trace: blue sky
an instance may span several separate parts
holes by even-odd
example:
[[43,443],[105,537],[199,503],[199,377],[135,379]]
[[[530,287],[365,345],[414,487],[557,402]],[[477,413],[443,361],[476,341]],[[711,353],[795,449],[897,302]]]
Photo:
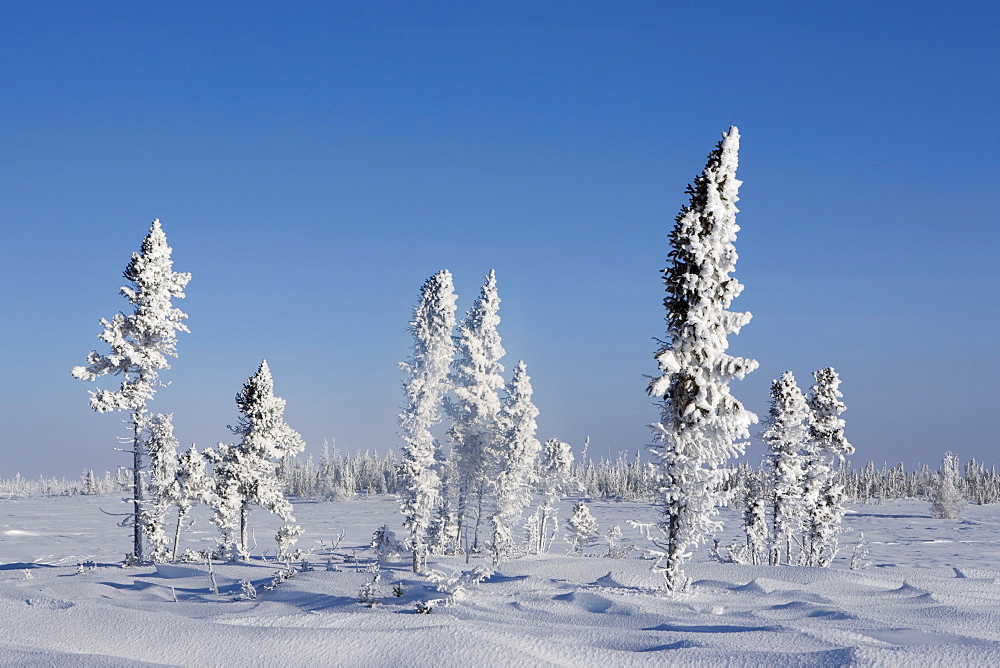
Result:
[[747,288],[733,308],[755,313],[730,350],[760,360],[760,369],[732,389],[752,410],[765,414],[770,381],[788,368],[808,387],[812,370],[831,365],[840,370],[855,461],[937,463],[946,450],[996,464],[997,345],[998,143],[1000,8],[989,2],[693,3],[10,3],[0,6],[0,225],[0,297],[5,315],[0,342],[0,476],[77,475],[85,466],[101,470],[128,463],[114,448],[120,416],[94,414],[86,406],[87,385],[67,371],[100,344],[98,320],[124,308],[121,273],[155,216],[161,219],[179,270],[193,273],[184,307],[191,329],[151,409],[174,413],[180,440],[205,446],[230,438],[225,426],[237,420],[233,396],[266,356],[290,420],[316,452],[327,437],[343,450],[395,448],[401,376],[395,364],[409,353],[406,326],[423,280],[442,267],[453,271],[463,313],[490,268],[497,270],[507,369],[523,358],[534,383],[541,435],[579,443],[591,434],[593,454],[641,448],[659,411],[644,390],[664,321],[659,271],[665,265],[668,233],[690,183],[723,130],[735,123],[743,136],[737,276]]

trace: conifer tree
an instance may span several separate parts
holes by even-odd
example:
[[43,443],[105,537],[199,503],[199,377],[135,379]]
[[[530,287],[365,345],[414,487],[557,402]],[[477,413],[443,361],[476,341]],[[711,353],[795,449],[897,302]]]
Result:
[[528,522],[529,529],[528,534],[532,544],[531,551],[537,554],[547,552],[558,530],[558,523],[556,519],[556,508],[561,495],[578,490],[578,484],[572,478],[573,456],[570,444],[553,438],[545,442],[542,453],[539,472],[541,499],[538,507]]
[[526,369],[526,364],[521,360],[515,367],[511,381],[507,384],[507,394],[498,421],[501,431],[498,439],[499,473],[495,481],[496,509],[490,520],[493,526],[492,548],[495,565],[508,558],[514,546],[514,530],[521,521],[523,509],[531,504],[531,491],[537,481],[535,466],[541,446],[535,435],[537,428],[535,419],[539,413],[532,401],[533,390]]
[[809,422],[810,416],[805,396],[799,388],[791,371],[785,371],[779,379],[772,382],[771,391],[772,400],[766,427],[760,438],[769,446],[771,508],[772,512],[770,564],[775,565],[781,562],[782,554],[786,564],[792,564],[792,544],[802,530],[804,510],[802,496],[803,474],[803,460],[802,451],[809,439]]
[[448,374],[453,355],[452,331],[455,326],[456,297],[450,272],[442,269],[422,285],[420,301],[414,311],[410,329],[415,339],[411,359],[399,365],[407,375],[403,385],[407,403],[399,418],[404,446],[399,480],[403,488],[401,510],[405,517],[404,526],[410,529],[410,542],[413,552],[412,569],[419,573],[425,550],[425,537],[440,490],[441,482],[435,467],[438,445],[430,429],[440,421],[443,398],[448,389]]
[[151,557],[154,562],[163,562],[168,560],[172,554],[168,547],[170,541],[165,531],[166,515],[168,511],[179,499],[179,487],[176,477],[178,460],[177,455],[178,440],[173,436],[172,414],[156,414],[149,419],[147,444],[150,477],[148,486],[149,498],[143,510],[143,517],[146,534],[153,549]]
[[728,335],[738,333],[750,320],[751,314],[726,311],[743,286],[731,275],[737,259],[734,243],[738,229],[736,219],[739,182],[736,178],[739,141],[738,129],[732,126],[709,156],[706,168],[687,189],[691,202],[680,211],[670,237],[669,265],[662,273],[666,287],[667,339],[656,355],[662,375],[649,383],[648,394],[662,398],[661,422],[652,425],[655,440],[651,448],[657,470],[655,501],[663,513],[657,525],[661,536],[654,541],[658,572],[662,572],[668,593],[683,591],[688,584],[681,568],[693,549],[722,527],[715,517],[729,493],[724,490],[728,460],[742,453],[749,427],[757,418],[730,394],[728,384],[757,368],[756,361],[727,355]]
[[805,563],[812,566],[829,566],[838,550],[838,536],[841,532],[840,524],[845,511],[843,504],[843,486],[837,482],[836,469],[845,464],[845,455],[854,454],[854,448],[844,437],[845,421],[838,416],[847,408],[840,400],[844,395],[839,391],[840,378],[832,366],[813,373],[815,382],[806,401],[810,411],[809,422],[810,437],[806,448],[803,496],[807,514]]
[[100,413],[123,410],[130,412],[130,418],[133,461],[132,472],[133,512],[133,558],[138,561],[144,560],[142,509],[143,502],[144,432],[146,424],[146,404],[163,384],[159,379],[159,372],[170,368],[167,358],[176,357],[176,333],[189,331],[183,321],[188,316],[172,305],[172,298],[184,298],[184,289],[192,276],[188,273],[177,273],[172,270],[171,249],[158,219],[153,221],[138,253],[133,253],[123,275],[132,284],[121,288],[120,292],[134,309],[130,315],[119,313],[110,320],[100,319],[104,331],[98,338],[110,346],[111,352],[106,355],[93,351],[89,354],[86,366],[72,367],[71,374],[78,379],[92,381],[104,375],[122,376],[118,390],[90,391],[90,407]]
[[219,444],[215,471],[217,500],[214,521],[222,532],[221,551],[231,557],[245,559],[249,558],[248,527],[251,503],[278,516],[287,523],[276,536],[280,547],[289,545],[301,530],[294,524],[293,507],[285,498],[276,474],[278,464],[283,457],[301,452],[306,447],[299,434],[284,422],[285,400],[274,396],[271,372],[265,359],[236,396],[236,403],[241,413],[237,425],[229,428],[241,439],[236,445]]
[[766,518],[766,500],[763,486],[757,481],[750,480],[746,486],[744,500],[743,527],[746,538],[747,561],[755,565],[763,563],[768,546],[769,533]]
[[177,518],[173,541],[172,558],[177,559],[180,535],[187,517],[196,503],[202,503],[210,507],[214,507],[218,504],[214,489],[214,480],[208,475],[206,466],[208,459],[205,454],[199,452],[193,444],[189,449],[179,454],[175,473]]
[[958,519],[967,502],[959,490],[959,458],[949,451],[944,457],[941,468],[935,478],[934,485],[931,492],[931,506],[932,516],[939,519]]
[[434,516],[428,531],[428,551],[434,554],[457,554],[459,549],[459,542],[457,516],[453,495],[456,489],[457,473],[456,463],[452,451],[438,453],[436,468],[441,484],[441,492]]
[[571,545],[573,554],[579,554],[583,548],[594,545],[598,537],[598,524],[586,504],[581,500],[575,504],[572,514],[566,521],[566,528],[567,532],[566,539]]
[[505,353],[498,331],[500,301],[497,290],[495,272],[491,269],[479,296],[460,325],[454,338],[457,356],[452,368],[451,379],[455,400],[446,404],[452,424],[449,434],[455,445],[454,451],[458,472],[457,529],[461,540],[468,531],[470,508],[475,521],[471,550],[479,552],[479,531],[484,512],[483,507],[490,477],[496,473],[496,452],[497,416],[502,406],[498,393],[504,387],[502,358]]

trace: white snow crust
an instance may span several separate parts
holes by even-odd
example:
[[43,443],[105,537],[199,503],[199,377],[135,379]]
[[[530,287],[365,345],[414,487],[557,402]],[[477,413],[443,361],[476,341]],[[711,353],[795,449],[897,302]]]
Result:
[[[266,591],[278,566],[258,559],[239,564],[213,564],[220,594],[213,594],[205,562],[122,568],[119,563],[132,544],[129,532],[100,510],[118,511],[117,496],[78,496],[0,499],[0,663],[23,665],[128,666],[139,665],[570,665],[574,666],[681,665],[992,665],[1000,658],[1000,517],[995,506],[969,506],[962,521],[932,519],[926,501],[899,501],[869,506],[849,505],[842,551],[830,568],[722,564],[709,561],[706,550],[698,550],[686,569],[695,587],[690,595],[669,599],[658,588],[662,580],[635,548],[626,559],[566,555],[558,544],[551,554],[511,559],[478,584],[472,576],[442,593],[428,577],[413,574],[407,553],[382,563],[379,605],[368,607],[358,604],[358,589],[371,580],[375,551],[368,547],[373,530],[389,521],[389,529],[401,531],[396,499],[383,496],[337,503],[296,503],[297,516],[306,533],[298,545],[314,549],[307,559],[313,567]],[[643,503],[594,502],[588,505],[601,526],[626,525],[626,520],[655,521],[655,509]],[[216,533],[203,506],[195,508],[196,524],[183,537],[185,547],[212,548]],[[489,554],[474,558],[430,557],[428,567],[447,577],[489,564]],[[849,571],[850,548],[861,530],[870,544],[869,568]],[[281,519],[261,517],[256,530],[262,552]],[[721,536],[723,545],[738,540],[736,510],[722,511],[731,533]],[[641,548],[647,541],[625,527],[622,545]],[[446,599],[429,614],[415,614],[416,602]],[[256,600],[238,600],[244,579],[258,591]],[[341,528],[348,534],[335,551],[330,547]],[[391,595],[396,583],[402,586],[401,597]]]

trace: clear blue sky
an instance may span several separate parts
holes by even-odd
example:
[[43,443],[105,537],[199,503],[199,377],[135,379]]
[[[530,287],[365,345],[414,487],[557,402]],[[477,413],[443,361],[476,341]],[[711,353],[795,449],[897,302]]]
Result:
[[401,375],[395,364],[408,355],[407,323],[423,279],[444,267],[455,273],[461,313],[469,307],[487,270],[497,270],[507,369],[523,358],[534,383],[541,438],[557,436],[578,446],[590,433],[593,455],[643,447],[659,411],[644,391],[664,322],[661,279],[672,221],[719,133],[735,123],[743,134],[737,276],[747,288],[733,308],[755,313],[730,350],[760,360],[760,367],[733,392],[763,416],[770,381],[788,368],[808,387],[812,370],[832,364],[841,372],[855,461],[937,462],[947,449],[998,465],[996,423],[998,391],[998,142],[1000,10],[995,2],[681,3],[628,2],[378,3],[4,3],[0,8],[0,295],[3,307],[0,376],[0,476],[77,475],[85,467],[111,469],[129,459],[113,450],[121,416],[91,413],[84,384],[68,374],[98,342],[98,320],[124,308],[121,273],[155,216],[162,220],[178,270],[193,273],[184,307],[191,329],[151,409],[173,413],[183,444],[214,445],[237,419],[233,396],[266,356],[290,420],[316,452],[327,437],[343,450],[395,447]]

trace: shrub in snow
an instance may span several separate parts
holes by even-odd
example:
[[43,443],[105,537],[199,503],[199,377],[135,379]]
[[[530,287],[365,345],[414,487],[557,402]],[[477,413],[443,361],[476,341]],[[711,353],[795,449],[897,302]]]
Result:
[[842,532],[841,521],[844,514],[843,487],[837,477],[837,469],[845,464],[845,455],[854,454],[854,449],[844,436],[845,421],[838,416],[847,408],[840,399],[843,395],[839,390],[840,378],[832,366],[813,373],[815,381],[807,401],[809,409],[809,440],[806,446],[803,497],[806,515],[804,564],[814,566],[829,566],[839,549],[839,536]]
[[578,501],[574,506],[572,514],[566,521],[566,535],[565,540],[571,544],[573,554],[580,554],[583,548],[591,546],[596,543],[598,535],[598,524],[589,509],[583,501]]
[[515,368],[498,420],[497,454],[499,462],[499,472],[493,484],[496,498],[496,510],[490,519],[493,529],[491,546],[494,566],[509,558],[514,548],[514,531],[521,522],[523,509],[531,503],[531,490],[537,481],[535,466],[541,445],[535,436],[537,428],[535,419],[539,412],[531,400],[533,392],[524,362],[520,361]]
[[809,411],[804,393],[798,388],[792,372],[786,371],[771,385],[771,404],[765,428],[760,438],[771,448],[768,458],[770,478],[771,510],[771,539],[769,562],[775,566],[783,560],[787,565],[792,563],[792,546],[798,541],[803,526],[805,509],[802,498],[803,474],[803,460],[802,451],[809,439]]
[[438,591],[447,595],[443,598],[429,600],[423,603],[428,613],[435,605],[449,605],[467,597],[470,590],[494,573],[488,566],[478,566],[472,570],[449,574],[436,570],[429,570],[426,574],[429,580],[435,584]]
[[945,455],[941,468],[936,477],[936,484],[931,493],[931,509],[933,517],[940,519],[958,519],[967,502],[959,490],[959,461],[957,456],[950,452]]
[[[277,549],[277,559],[288,559],[292,557],[291,548],[297,541],[304,531],[300,526],[293,524],[285,524],[279,528],[276,535]],[[300,552],[296,549],[296,553]]]
[[290,565],[277,571],[273,574],[271,582],[263,586],[266,591],[272,591],[278,588],[281,584],[281,583],[294,577],[296,573],[295,569]]
[[256,600],[257,596],[257,592],[252,583],[248,580],[240,580],[241,592],[239,598],[241,600],[250,600],[248,601]]
[[491,270],[479,296],[460,325],[454,339],[457,355],[452,367],[451,382],[455,398],[445,405],[452,422],[449,434],[453,442],[458,474],[457,525],[459,540],[467,540],[468,522],[474,520],[471,550],[478,553],[480,526],[484,515],[487,492],[492,478],[496,473],[496,452],[493,446],[497,429],[496,420],[502,406],[498,393],[504,386],[502,358],[505,353],[498,331],[500,301],[497,290],[495,272]]
[[[255,374],[250,377],[235,399],[241,414],[238,423],[230,429],[241,438],[239,443],[232,445],[218,444],[219,452],[215,457],[216,501],[213,521],[221,531],[220,550],[232,558],[248,559],[249,555],[248,530],[250,506],[254,504],[277,515],[287,523],[294,522],[292,505],[284,497],[276,472],[278,459],[303,451],[304,444],[299,434],[284,422],[283,415],[286,401],[273,395],[273,381],[267,362],[263,361]],[[285,524],[276,537],[282,554],[301,532],[295,525]]]
[[868,544],[865,540],[863,532],[859,532],[858,540],[854,547],[850,565],[850,570],[857,570],[866,568],[872,564],[866,560],[868,553]]
[[397,538],[395,533],[386,525],[381,525],[374,533],[369,547],[376,548],[379,560],[391,559],[395,558],[404,550],[404,546]]
[[682,573],[682,563],[690,558],[693,549],[722,527],[716,519],[718,508],[729,496],[724,487],[728,472],[727,461],[741,454],[755,416],[730,394],[728,384],[757,368],[757,361],[727,355],[728,335],[737,333],[751,318],[751,314],[726,311],[743,286],[731,275],[737,259],[734,243],[738,229],[736,221],[739,182],[736,178],[739,132],[732,126],[708,158],[707,166],[688,189],[691,202],[680,211],[670,237],[669,266],[662,272],[666,288],[667,338],[656,356],[662,375],[649,383],[648,394],[662,398],[661,421],[653,425],[654,443],[650,449],[656,462],[655,504],[660,507],[659,537],[654,540],[655,570],[662,573],[668,593],[686,589],[687,579]]
[[176,333],[189,331],[183,321],[188,315],[172,306],[171,299],[184,297],[184,289],[190,280],[190,274],[173,272],[170,248],[158,220],[154,220],[139,252],[133,254],[123,275],[133,286],[120,288],[120,292],[133,307],[132,315],[116,314],[111,321],[100,319],[104,331],[98,338],[110,346],[112,352],[107,356],[94,351],[88,355],[88,365],[72,367],[71,374],[78,379],[93,381],[104,375],[122,376],[118,390],[90,391],[90,405],[96,412],[129,411],[132,434],[133,558],[138,561],[144,560],[142,519],[144,450],[143,431],[146,425],[146,404],[162,384],[159,380],[159,371],[169,369],[168,358],[176,356]]
[[631,547],[622,547],[620,544],[622,533],[619,525],[613,525],[604,538],[607,549],[604,556],[609,558],[622,559],[628,555],[631,550]]
[[401,512],[404,516],[404,526],[410,530],[410,542],[413,552],[412,572],[418,572],[425,557],[425,535],[432,521],[433,510],[440,492],[441,482],[435,468],[437,443],[430,429],[440,421],[443,397],[449,387],[449,370],[453,355],[452,331],[455,326],[456,297],[450,272],[442,270],[427,280],[422,287],[420,301],[415,309],[409,328],[414,337],[412,357],[399,365],[406,375],[403,385],[407,403],[399,417],[404,443],[402,461],[399,471],[402,494]]
[[369,607],[373,607],[378,604],[378,601],[381,596],[381,590],[380,586],[381,574],[376,573],[371,581],[366,581],[359,590],[358,597],[358,602]]

